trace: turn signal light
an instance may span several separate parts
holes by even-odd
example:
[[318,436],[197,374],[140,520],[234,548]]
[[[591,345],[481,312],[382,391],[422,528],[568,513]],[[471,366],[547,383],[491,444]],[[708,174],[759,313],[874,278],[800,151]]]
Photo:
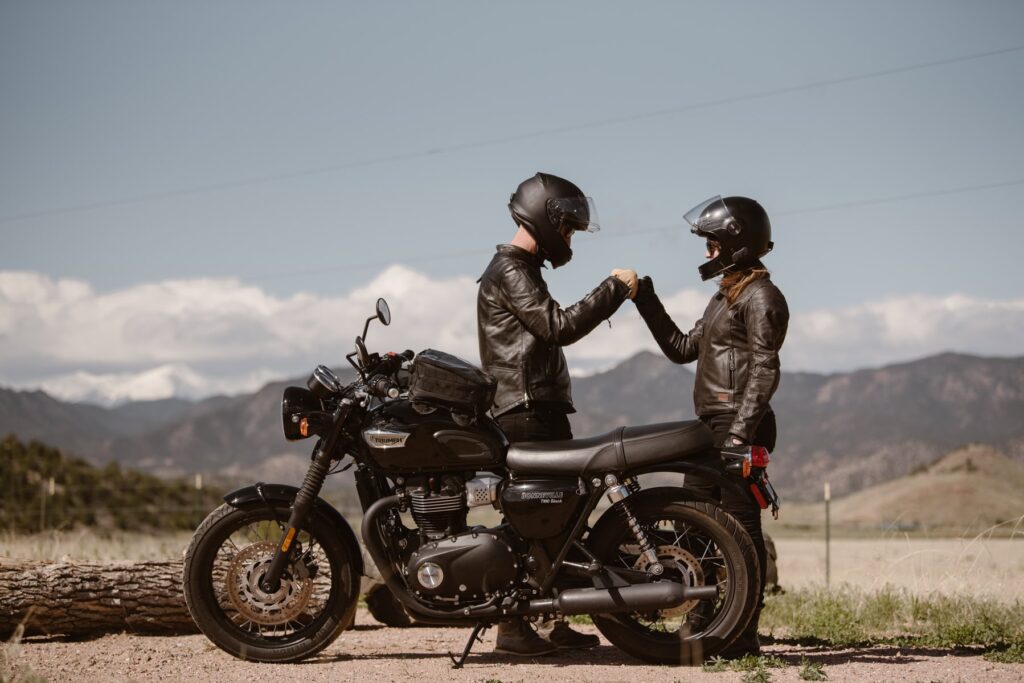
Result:
[[300,420],[299,428],[300,434],[304,437],[309,437],[309,423],[308,418],[304,417]]

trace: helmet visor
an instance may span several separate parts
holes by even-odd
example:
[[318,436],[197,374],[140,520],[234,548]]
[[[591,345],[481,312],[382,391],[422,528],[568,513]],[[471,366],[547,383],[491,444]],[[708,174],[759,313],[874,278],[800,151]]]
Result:
[[719,194],[700,203],[684,214],[684,219],[691,227],[691,232],[697,235],[705,237],[713,237],[716,232],[731,222],[733,218],[727,206]]
[[553,198],[547,200],[547,210],[550,221],[559,231],[563,236],[567,236],[573,232],[578,231],[596,232],[600,229],[595,204],[591,197],[579,197]]

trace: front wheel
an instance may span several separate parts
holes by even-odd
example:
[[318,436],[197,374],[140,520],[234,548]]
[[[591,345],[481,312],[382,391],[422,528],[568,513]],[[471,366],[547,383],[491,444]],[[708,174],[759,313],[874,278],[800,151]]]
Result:
[[[656,580],[673,580],[692,586],[716,586],[719,594],[715,600],[688,600],[674,609],[639,613],[592,615],[595,624],[610,642],[631,655],[649,662],[672,664],[698,664],[728,646],[746,627],[760,598],[760,583],[756,553],[750,536],[733,517],[711,503],[680,499],[677,493],[665,489],[650,489],[626,500],[655,549],[664,571]],[[608,511],[596,524],[587,543],[590,549],[606,566],[646,570],[648,562],[643,555],[620,507],[621,503]]]
[[307,658],[327,647],[342,631],[356,605],[360,577],[354,574],[355,560],[327,518],[313,510],[305,528],[293,539],[294,559],[285,570],[279,590],[269,595],[259,587],[283,534],[277,520],[289,518],[289,508],[277,505],[273,513],[263,503],[237,508],[225,504],[213,511],[197,530],[186,553],[184,568],[184,591],[187,607],[200,630],[218,647],[241,659],[265,662],[291,662]]

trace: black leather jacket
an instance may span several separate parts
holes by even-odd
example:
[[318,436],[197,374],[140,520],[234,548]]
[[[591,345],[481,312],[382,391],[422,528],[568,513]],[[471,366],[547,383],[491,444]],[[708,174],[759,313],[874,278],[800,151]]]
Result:
[[789,313],[785,298],[767,276],[749,284],[730,308],[722,291],[713,296],[702,317],[688,334],[682,333],[668,315],[653,289],[642,288],[635,300],[642,316],[665,355],[675,363],[687,363],[697,360],[694,400],[697,416],[725,413],[737,414],[728,432],[750,443],[761,420],[771,408],[769,402],[778,385],[780,377],[779,351],[787,333]]
[[609,277],[582,300],[563,310],[551,296],[541,274],[542,257],[515,246],[506,244],[497,246],[497,252],[480,279],[477,307],[479,349],[483,369],[497,379],[498,384],[492,413],[497,416],[519,406],[535,403],[561,404],[567,412],[573,412],[569,371],[561,347],[578,341],[615,312],[627,297],[629,292],[627,285],[614,277]]

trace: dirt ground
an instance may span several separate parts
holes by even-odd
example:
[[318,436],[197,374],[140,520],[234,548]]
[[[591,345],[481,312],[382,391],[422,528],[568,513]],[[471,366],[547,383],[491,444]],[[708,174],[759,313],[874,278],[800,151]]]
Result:
[[[741,680],[738,672],[707,673],[698,668],[670,668],[646,665],[603,642],[594,650],[562,653],[535,659],[522,659],[493,655],[494,630],[487,632],[462,670],[452,670],[447,652],[461,650],[469,633],[469,628],[429,628],[393,629],[380,626],[366,611],[359,611],[356,629],[344,633],[323,655],[297,665],[271,665],[241,662],[218,650],[202,636],[152,637],[118,634],[80,642],[30,640],[8,648],[9,661],[22,677],[31,672],[50,681],[236,681],[248,683],[268,676],[277,681],[505,681],[620,681],[657,680],[714,681],[721,683]],[[829,681],[1024,681],[1024,665],[994,664],[977,655],[927,649],[902,649],[885,646],[857,649],[827,650],[786,645],[771,645],[764,649],[788,663],[786,668],[770,670],[773,681],[799,681],[800,658],[824,664]],[[579,629],[597,633],[593,627],[580,625]]]

